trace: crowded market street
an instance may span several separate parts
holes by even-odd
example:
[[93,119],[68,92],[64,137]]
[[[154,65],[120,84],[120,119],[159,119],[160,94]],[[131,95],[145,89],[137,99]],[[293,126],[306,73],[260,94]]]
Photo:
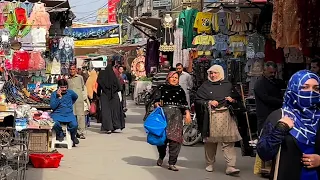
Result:
[[250,180],[259,180],[261,178],[253,174],[253,170],[254,158],[248,157],[241,157],[240,150],[241,149],[237,148],[237,167],[241,170],[240,177],[234,177],[224,175],[225,167],[225,162],[219,147],[217,154],[217,161],[215,165],[215,172],[209,173],[205,171],[204,160],[204,150],[202,144],[195,147],[183,147],[179,156],[177,166],[181,170],[178,172],[173,172],[166,169],[166,163],[162,168],[156,166],[157,152],[156,148],[150,145],[146,141],[146,135],[143,128],[142,120],[144,113],[144,106],[135,106],[133,101],[128,101],[128,109],[126,121],[126,127],[122,133],[108,135],[100,133],[100,124],[95,123],[91,123],[91,127],[87,128],[87,140],[81,140],[79,146],[70,150],[63,148],[58,149],[64,156],[58,169],[34,169],[31,166],[27,172],[27,180],[70,180],[72,179],[83,180],[176,180],[180,179],[187,180],[233,180],[237,179]]

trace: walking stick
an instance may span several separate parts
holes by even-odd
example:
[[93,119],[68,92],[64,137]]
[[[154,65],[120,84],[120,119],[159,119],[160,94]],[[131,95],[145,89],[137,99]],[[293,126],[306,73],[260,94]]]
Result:
[[[248,114],[249,113],[245,112],[247,124],[248,128],[250,141],[252,141],[252,137],[250,125],[249,120]],[[244,95],[244,92],[242,83],[240,83],[240,87],[242,99],[244,107],[246,107]]]

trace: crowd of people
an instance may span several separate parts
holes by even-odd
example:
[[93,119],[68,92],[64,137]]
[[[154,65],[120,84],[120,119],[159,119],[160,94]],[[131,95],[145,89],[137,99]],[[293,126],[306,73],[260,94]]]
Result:
[[[320,133],[318,133],[320,116],[319,68],[320,60],[314,60],[311,64],[310,70],[302,70],[295,73],[290,79],[286,87],[282,80],[276,79],[277,67],[274,62],[265,62],[263,75],[256,83],[254,89],[256,104],[259,138],[257,146],[257,152],[260,158],[265,161],[272,160],[271,179],[309,180],[317,180],[320,174]],[[58,80],[58,90],[52,93],[50,105],[53,111],[51,115],[55,122],[54,129],[57,133],[57,139],[61,140],[65,137],[62,131],[61,124],[66,123],[71,134],[74,145],[79,143],[78,138],[85,139],[84,132],[86,125],[85,121],[88,111],[88,101],[95,103],[100,100],[101,108],[97,117],[102,123],[101,130],[109,134],[125,128],[126,95],[128,94],[128,78],[122,66],[114,66],[110,64],[105,68],[92,76],[96,77],[96,82],[89,77],[84,79],[77,71],[76,66],[70,66],[70,78]],[[238,175],[241,171],[236,168],[236,160],[235,143],[242,139],[238,130],[236,116],[232,110],[233,106],[241,101],[241,96],[225,76],[223,68],[219,65],[214,65],[207,70],[208,78],[197,90],[194,101],[197,110],[198,127],[201,132],[204,143],[206,165],[205,170],[209,172],[214,171],[215,158],[218,144],[221,144],[226,164],[225,174],[230,175]],[[156,107],[162,107],[168,123],[166,130],[167,138],[164,146],[157,146],[159,157],[155,164],[162,166],[167,151],[169,145],[169,170],[178,171],[176,165],[182,142],[183,124],[191,124],[190,103],[190,91],[193,85],[191,75],[183,71],[183,64],[176,64],[176,71],[170,71],[171,68],[169,62],[163,62],[160,72],[153,76],[153,90],[149,101]]]
[[69,75],[68,79],[60,79],[58,82],[58,90],[51,94],[50,104],[52,111],[51,115],[55,123],[54,128],[53,128],[56,132],[58,141],[64,141],[65,135],[62,130],[61,124],[67,124],[70,132],[73,145],[79,144],[79,139],[86,139],[84,132],[89,122],[89,114],[97,119],[98,122],[101,122],[101,131],[110,134],[124,129],[125,127],[126,97],[125,97],[128,93],[126,84],[128,84],[128,78],[124,72],[124,67],[120,66],[114,66],[110,64],[103,70],[97,70],[99,71],[92,70],[88,76],[81,69],[77,69],[75,65],[71,65],[69,69]]
[[[310,70],[302,70],[295,73],[290,79],[287,86],[282,80],[276,78],[277,70],[277,65],[272,62],[265,62],[263,76],[255,83],[254,91],[256,102],[257,128],[260,135],[257,146],[257,152],[259,157],[265,161],[272,161],[272,165],[270,175],[270,179],[311,180],[317,180],[320,175],[320,133],[318,133],[320,116],[320,97],[319,86],[320,60],[316,59],[311,62]],[[232,106],[241,100],[240,96],[237,91],[233,88],[232,84],[225,79],[223,68],[218,65],[213,65],[208,71],[208,80],[203,83],[197,91],[195,101],[197,111],[198,127],[201,132],[203,137],[205,153],[206,171],[211,172],[214,170],[215,157],[218,144],[221,144],[227,166],[225,174],[230,175],[236,175],[240,173],[240,170],[236,168],[236,155],[234,146],[236,142],[242,139],[239,133],[236,121],[236,117],[232,111]],[[184,72],[181,64],[176,65],[176,71],[170,72],[170,67],[169,63],[164,63],[160,72],[154,76],[153,83],[157,90],[155,91],[156,95],[152,97],[155,106],[162,106],[167,117],[168,124],[167,133],[167,144],[169,144],[169,169],[175,171],[179,171],[175,166],[180,149],[182,131],[181,129],[183,118],[186,124],[190,123],[189,111],[190,103],[188,99],[190,90],[192,87],[192,78],[188,73]],[[161,166],[164,158],[167,145],[158,147],[159,155],[157,165]],[[172,112],[180,112],[173,117]],[[184,93],[176,93],[178,91],[184,91]],[[175,93],[179,95],[175,97]]]

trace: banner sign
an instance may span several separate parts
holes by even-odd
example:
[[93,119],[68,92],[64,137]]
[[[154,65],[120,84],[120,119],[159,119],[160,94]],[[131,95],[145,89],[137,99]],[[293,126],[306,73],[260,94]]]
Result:
[[108,0],[108,23],[112,24],[113,23],[117,23],[117,19],[116,14],[117,16],[116,8],[117,10],[117,4],[121,1],[119,0]]
[[121,26],[117,24],[118,25],[106,25],[96,26],[80,27],[76,27],[69,29],[65,29],[65,35],[75,38],[75,46],[77,47],[82,46],[94,46],[111,45],[115,45],[120,44],[121,39],[120,34]]

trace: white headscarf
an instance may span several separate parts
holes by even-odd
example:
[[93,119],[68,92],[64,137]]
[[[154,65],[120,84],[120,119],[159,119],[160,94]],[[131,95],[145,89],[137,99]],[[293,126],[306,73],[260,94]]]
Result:
[[[208,76],[208,80],[212,82],[214,82],[221,81],[225,79],[224,71],[222,67],[223,66],[218,65],[214,65],[212,66],[207,70]],[[218,72],[219,74],[219,76],[218,76],[217,80],[212,80],[210,76],[210,72]]]

